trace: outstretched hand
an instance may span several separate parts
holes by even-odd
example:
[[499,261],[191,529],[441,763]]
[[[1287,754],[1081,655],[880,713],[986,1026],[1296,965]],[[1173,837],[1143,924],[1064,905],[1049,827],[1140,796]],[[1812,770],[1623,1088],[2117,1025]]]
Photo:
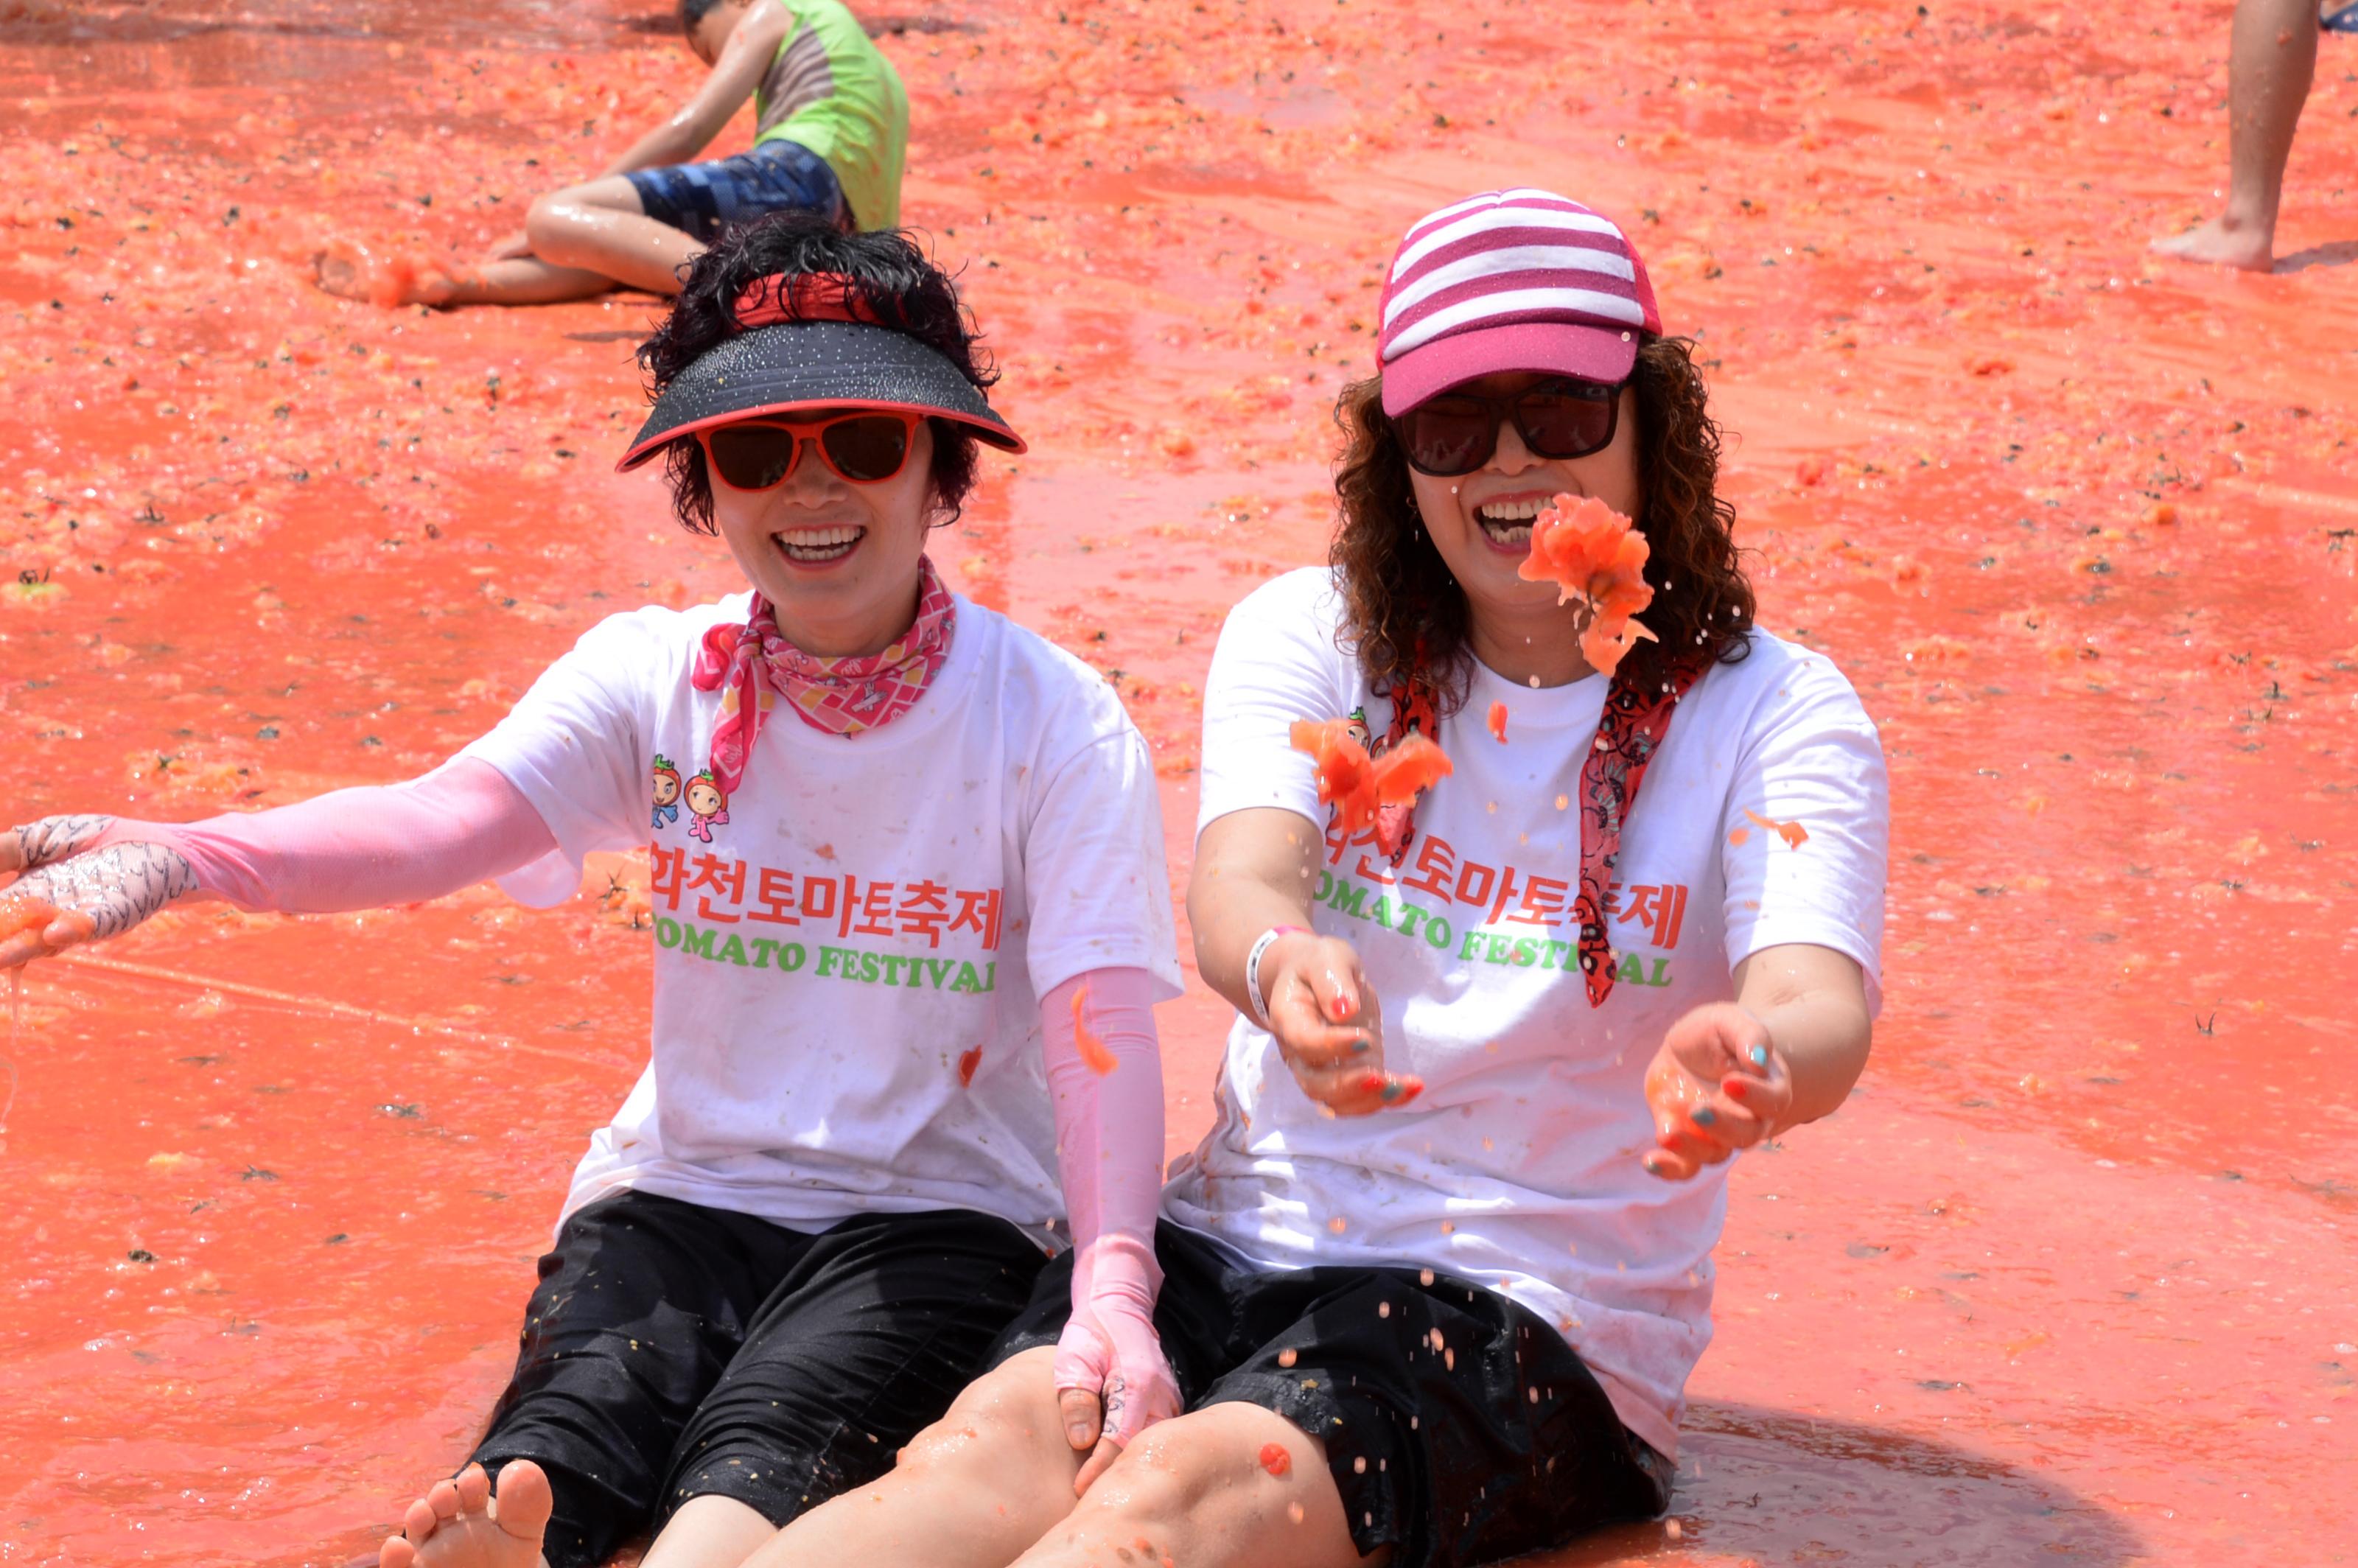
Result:
[[1645,1152],[1642,1162],[1650,1173],[1666,1180],[1682,1181],[1768,1139],[1792,1107],[1791,1076],[1764,1023],[1749,1011],[1735,1003],[1712,1003],[1689,1011],[1670,1028],[1645,1076],[1646,1095],[1653,1114],[1659,1147]]
[[158,841],[129,841],[90,849],[115,821],[106,815],[46,817],[0,833],[0,873],[16,872],[16,880],[0,892],[0,970],[18,968],[36,958],[53,956],[83,941],[120,935],[199,886],[195,869],[179,850]]
[[1355,948],[1347,941],[1300,931],[1282,935],[1264,952],[1260,976],[1271,1033],[1303,1092],[1340,1116],[1360,1116],[1408,1102],[1422,1090],[1422,1079],[1385,1069],[1381,1015],[1377,995],[1367,980]]

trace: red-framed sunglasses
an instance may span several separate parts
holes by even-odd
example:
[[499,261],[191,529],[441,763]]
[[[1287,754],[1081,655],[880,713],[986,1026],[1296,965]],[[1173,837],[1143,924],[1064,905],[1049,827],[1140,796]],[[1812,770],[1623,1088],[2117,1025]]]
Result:
[[1616,433],[1621,385],[1568,378],[1542,383],[1504,398],[1485,398],[1462,391],[1444,393],[1408,410],[1391,421],[1410,465],[1431,477],[1455,477],[1476,471],[1493,457],[1500,425],[1511,418],[1526,449],[1541,459],[1566,460],[1587,456],[1609,447]]
[[806,443],[816,448],[827,467],[844,481],[862,485],[892,479],[904,467],[921,414],[907,411],[864,409],[806,421],[769,415],[696,432],[711,469],[724,485],[738,492],[762,492],[776,487],[793,475]]

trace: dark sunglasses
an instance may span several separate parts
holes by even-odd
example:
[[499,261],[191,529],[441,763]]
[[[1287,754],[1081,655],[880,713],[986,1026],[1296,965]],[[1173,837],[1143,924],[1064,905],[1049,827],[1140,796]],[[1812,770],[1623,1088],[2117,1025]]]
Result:
[[697,433],[712,470],[728,488],[741,492],[763,492],[783,483],[795,470],[806,442],[815,446],[827,467],[847,481],[862,484],[881,482],[897,475],[905,464],[920,415],[903,411],[859,410],[816,420],[803,421],[770,416],[725,425]]
[[1500,425],[1510,417],[1525,448],[1537,457],[1554,460],[1583,458],[1609,446],[1616,435],[1621,384],[1567,379],[1539,384],[1506,398],[1485,398],[1463,392],[1444,393],[1412,408],[1391,421],[1412,467],[1432,477],[1455,477],[1473,472],[1492,459]]

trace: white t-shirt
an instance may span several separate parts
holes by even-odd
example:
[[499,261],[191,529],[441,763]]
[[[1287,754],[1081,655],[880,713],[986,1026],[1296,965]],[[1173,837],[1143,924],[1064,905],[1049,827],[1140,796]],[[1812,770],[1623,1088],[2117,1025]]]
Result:
[[497,729],[465,750],[495,767],[535,806],[560,848],[503,883],[525,902],[548,903],[576,888],[585,852],[651,847],[654,996],[651,1063],[611,1124],[593,1134],[564,1212],[627,1187],[814,1230],[857,1214],[967,1207],[1034,1228],[1063,1214],[1036,998],[1070,978],[1101,967],[1142,967],[1173,996],[1180,989],[1157,791],[1148,750],[1106,682],[1080,662],[994,612],[959,599],[948,659],[918,703],[890,724],[849,737],[823,732],[773,706],[733,797],[699,780],[724,696],[691,686],[695,650],[707,627],[746,619],[749,595],[681,611],[652,607],[606,619],[548,669]]
[[[1317,931],[1353,942],[1382,1007],[1386,1068],[1424,1078],[1417,1101],[1366,1118],[1333,1119],[1301,1091],[1269,1034],[1239,1016],[1228,1044],[1214,1129],[1174,1169],[1164,1209],[1266,1266],[1397,1263],[1439,1269],[1499,1290],[1558,1327],[1598,1377],[1626,1425],[1664,1454],[1674,1454],[1684,1382],[1709,1340],[1713,1249],[1725,1217],[1725,1165],[1675,1184],[1645,1173],[1639,1158],[1655,1141],[1641,1078],[1670,1024],[1695,1005],[1732,999],[1731,966],[1761,947],[1798,942],[1835,948],[1863,966],[1875,1000],[1888,832],[1886,776],[1877,734],[1846,681],[1825,657],[1762,633],[1741,663],[1710,667],[1680,703],[1626,825],[1607,918],[1619,979],[1602,1007],[1588,1004],[1569,912],[1579,888],[1578,776],[1604,711],[1605,677],[1535,691],[1476,665],[1468,699],[1435,737],[1455,766],[1416,806],[1413,838],[1396,869],[1367,836],[1346,843],[1329,827],[1314,918]],[[1281,806],[1324,825],[1311,758],[1289,748],[1291,722],[1362,714],[1379,740],[1391,715],[1336,639],[1341,607],[1325,569],[1301,569],[1261,587],[1229,615],[1206,682],[1200,826],[1241,808]],[[1807,830],[1799,849],[1747,818],[1745,809]],[[1486,727],[1493,701],[1509,708],[1503,745]]]

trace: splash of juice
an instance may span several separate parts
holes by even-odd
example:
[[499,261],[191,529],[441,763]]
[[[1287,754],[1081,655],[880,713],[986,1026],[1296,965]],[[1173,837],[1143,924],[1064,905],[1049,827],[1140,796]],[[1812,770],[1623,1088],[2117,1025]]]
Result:
[[1289,1451],[1281,1444],[1272,1442],[1263,1445],[1258,1456],[1260,1466],[1273,1477],[1282,1477],[1290,1473],[1292,1462]]
[[[1809,836],[1805,828],[1797,821],[1780,822],[1770,819],[1745,808],[1744,815],[1753,823],[1778,835],[1790,848],[1798,849],[1807,842]],[[1731,842],[1742,843],[1731,835]]]
[[1563,493],[1534,519],[1529,556],[1517,570],[1525,580],[1554,582],[1559,588],[1559,604],[1582,604],[1588,612],[1581,634],[1583,653],[1592,666],[1609,676],[1637,641],[1655,635],[1633,618],[1650,604],[1654,591],[1642,576],[1650,546],[1630,520],[1595,498]]
[[1338,824],[1348,833],[1372,827],[1380,807],[1412,803],[1418,793],[1455,770],[1442,748],[1421,734],[1412,734],[1380,756],[1373,759],[1352,733],[1348,719],[1321,721],[1298,721],[1292,726],[1291,745],[1314,758],[1320,803],[1337,806]]
[[1506,730],[1508,713],[1507,706],[1500,700],[1490,705],[1487,716],[1487,728],[1501,744],[1507,741]]
[[982,1046],[976,1045],[962,1053],[957,1059],[957,1070],[961,1086],[970,1087],[982,1054]]
[[1377,804],[1384,806],[1412,804],[1417,795],[1454,771],[1451,762],[1439,745],[1420,734],[1411,734],[1375,761],[1374,767]]
[[1366,792],[1373,763],[1365,749],[1353,735],[1351,720],[1340,719],[1323,721],[1298,720],[1290,727],[1291,748],[1309,754],[1314,760],[1320,804],[1344,803],[1343,814],[1347,828],[1364,825],[1353,821],[1358,799]]
[[1073,995],[1072,1008],[1076,1046],[1084,1065],[1101,1076],[1109,1075],[1120,1066],[1119,1060],[1087,1025],[1085,1013],[1088,988],[1084,984]]

